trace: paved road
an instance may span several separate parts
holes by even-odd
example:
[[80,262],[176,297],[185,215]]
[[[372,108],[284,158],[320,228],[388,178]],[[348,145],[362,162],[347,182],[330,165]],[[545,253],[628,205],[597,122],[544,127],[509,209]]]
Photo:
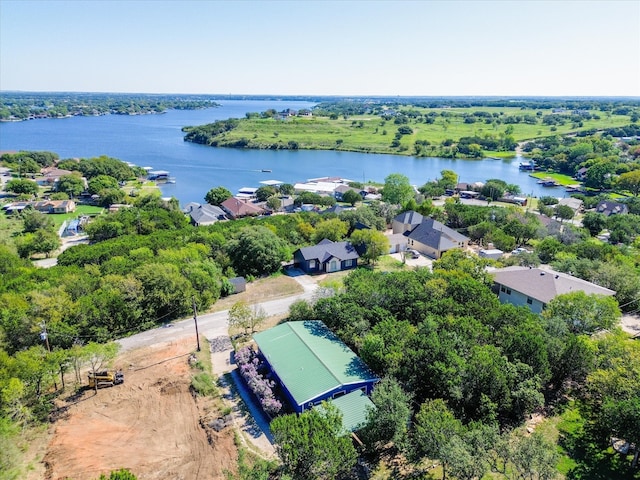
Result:
[[[192,317],[173,323],[171,328],[161,327],[118,340],[123,351],[148,346],[189,336],[193,336],[195,342],[195,323]],[[300,299],[310,300],[316,287],[316,283],[309,283],[310,279],[306,276],[295,277],[305,288],[304,293],[268,301],[259,304],[268,316],[282,315],[287,313],[290,305]],[[198,315],[198,332],[209,340],[228,335],[228,310],[208,314]]]

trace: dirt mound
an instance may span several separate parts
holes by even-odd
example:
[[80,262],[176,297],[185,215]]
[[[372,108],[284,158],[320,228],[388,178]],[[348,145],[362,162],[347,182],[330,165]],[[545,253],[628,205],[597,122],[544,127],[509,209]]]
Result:
[[201,425],[201,418],[212,415],[210,401],[192,397],[190,390],[190,370],[186,362],[193,342],[172,343],[128,352],[119,359],[116,366],[124,370],[125,384],[95,391],[86,390],[63,406],[70,406],[53,424],[53,435],[44,458],[48,480],[77,479],[96,479],[102,473],[121,468],[129,468],[140,480],[181,479],[222,479],[224,470],[235,470],[237,455],[232,429],[216,432],[205,431]]

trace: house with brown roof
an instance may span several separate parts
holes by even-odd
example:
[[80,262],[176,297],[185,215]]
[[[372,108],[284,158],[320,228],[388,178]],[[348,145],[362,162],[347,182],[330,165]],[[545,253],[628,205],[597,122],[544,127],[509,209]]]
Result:
[[6,205],[2,208],[8,213],[20,212],[29,206],[42,213],[53,214],[60,214],[74,212],[77,206],[73,200],[45,200],[43,201],[27,201],[15,202]]
[[265,213],[265,210],[261,207],[256,205],[248,199],[241,199],[234,197],[232,197],[222,202],[220,206],[227,214],[230,218],[234,219],[249,216],[257,216]]
[[499,300],[503,303],[508,303],[518,306],[525,306],[535,313],[541,313],[548,303],[558,295],[581,291],[587,294],[592,294],[612,296],[617,292],[567,274],[546,269],[512,266],[493,271],[495,290],[497,291]]
[[51,186],[58,182],[59,178],[66,175],[70,175],[74,172],[68,170],[60,169],[53,167],[42,168],[41,172],[43,176],[36,178],[36,184],[43,186]]

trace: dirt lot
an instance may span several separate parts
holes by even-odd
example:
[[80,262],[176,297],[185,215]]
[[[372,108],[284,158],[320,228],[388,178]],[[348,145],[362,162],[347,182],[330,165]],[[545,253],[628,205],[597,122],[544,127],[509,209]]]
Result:
[[209,400],[193,397],[189,390],[191,371],[187,360],[194,343],[189,339],[127,352],[118,359],[116,367],[124,369],[125,384],[98,390],[97,395],[91,390],[85,390],[75,399],[67,399],[68,411],[52,425],[52,435],[44,456],[47,480],[78,479],[96,479],[102,473],[121,468],[129,468],[140,480],[179,479],[222,479],[224,470],[234,470],[237,463],[237,450],[234,444],[232,427],[218,432],[209,429],[205,432],[200,423],[201,417],[208,421],[217,418],[218,412]]

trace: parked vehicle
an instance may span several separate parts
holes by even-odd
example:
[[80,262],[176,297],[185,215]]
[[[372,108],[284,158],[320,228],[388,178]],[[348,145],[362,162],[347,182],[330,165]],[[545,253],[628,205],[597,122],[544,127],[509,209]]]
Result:
[[527,248],[519,247],[517,248],[510,253],[514,254],[527,253],[532,253],[531,251],[526,249]]

